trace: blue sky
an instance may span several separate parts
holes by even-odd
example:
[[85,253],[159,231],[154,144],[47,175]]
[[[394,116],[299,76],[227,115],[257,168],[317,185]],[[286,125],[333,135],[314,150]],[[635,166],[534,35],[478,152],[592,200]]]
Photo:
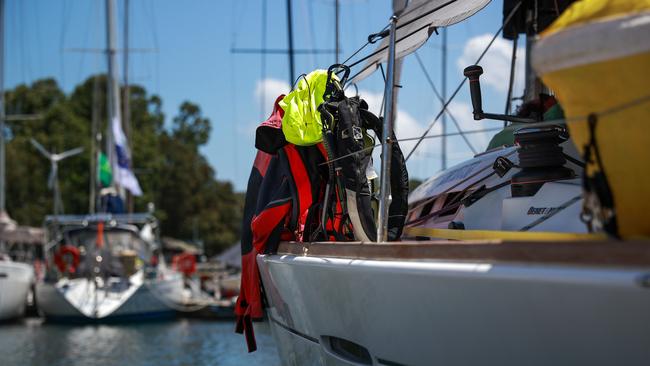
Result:
[[[261,55],[231,54],[231,47],[256,48],[262,47],[262,0],[219,1],[215,0],[130,0],[130,47],[147,51],[132,53],[130,59],[130,80],[161,96],[168,123],[185,99],[198,103],[212,123],[213,131],[210,141],[203,149],[221,179],[231,180],[238,190],[244,190],[254,155],[254,130],[262,115],[269,114],[275,96],[288,88],[287,56],[266,55],[266,73],[263,79],[261,68]],[[5,86],[9,88],[45,77],[54,77],[67,92],[90,75],[107,70],[105,57],[99,52],[75,52],[77,48],[102,49],[105,45],[104,0],[6,0]],[[502,1],[495,0],[474,17],[448,28],[449,51],[447,77],[449,95],[462,79],[462,68],[472,63],[501,24]],[[405,62],[399,101],[397,132],[399,138],[414,137],[426,128],[440,108],[414,57],[410,55]],[[341,0],[341,46],[343,59],[363,44],[368,34],[378,31],[386,24],[390,15],[391,0]],[[334,45],[334,0],[293,0],[295,47],[332,49]],[[486,72],[483,80],[484,110],[502,113],[504,107],[511,43],[500,38],[488,53],[482,65]],[[266,47],[284,49],[287,45],[285,0],[267,0]],[[409,162],[411,177],[425,178],[440,170],[440,143],[438,139],[427,140]],[[500,122],[472,120],[468,88],[464,87],[451,106],[451,111],[464,129],[478,129],[498,126]],[[440,89],[441,69],[440,37],[434,35],[427,44],[418,51],[435,83]],[[379,107],[383,85],[381,76],[377,73],[359,84],[360,93],[375,109]],[[334,62],[334,55],[297,55],[296,74],[327,67]],[[450,166],[473,155],[460,137],[450,137],[448,157]],[[489,138],[487,134],[474,134],[469,138],[478,151],[484,149]],[[122,40],[123,0],[117,0],[120,48]],[[448,119],[448,131],[455,131],[453,124]],[[266,91],[266,101],[261,100],[262,90]]]

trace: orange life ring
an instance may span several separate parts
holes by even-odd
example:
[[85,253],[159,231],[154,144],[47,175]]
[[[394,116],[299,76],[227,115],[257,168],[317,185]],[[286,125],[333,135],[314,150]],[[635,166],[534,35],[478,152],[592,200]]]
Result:
[[[78,248],[74,246],[70,245],[63,245],[55,252],[54,257],[54,262],[59,271],[63,273],[75,273],[80,262],[80,253]],[[65,260],[66,255],[71,257],[71,261],[69,262]]]
[[175,255],[172,259],[172,267],[176,269],[177,271],[182,273],[186,276],[190,276],[196,272],[196,258],[193,254],[189,253],[181,253],[183,254]]

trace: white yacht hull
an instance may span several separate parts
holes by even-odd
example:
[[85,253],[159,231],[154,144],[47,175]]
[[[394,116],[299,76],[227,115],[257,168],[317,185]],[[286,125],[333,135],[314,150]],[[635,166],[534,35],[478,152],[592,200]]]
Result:
[[33,268],[27,264],[0,260],[0,320],[6,320],[16,318],[22,316],[24,312],[26,301],[31,284],[33,280]]
[[[293,255],[258,255],[261,277],[269,304],[268,315],[281,357],[286,365],[345,365],[362,364],[385,365],[609,365],[650,365],[650,294],[648,268],[624,269],[599,265],[575,265],[436,260],[375,260]],[[357,358],[332,343],[337,337],[367,349],[369,359]]]
[[38,308],[48,320],[67,322],[118,321],[125,320],[142,320],[173,316],[175,312],[175,306],[181,302],[183,284],[181,276],[177,274],[171,274],[162,279],[142,280],[142,274],[138,273],[130,278],[131,285],[120,291],[113,291],[101,289],[94,291],[94,284],[87,279],[64,280],[54,283],[41,282],[36,285],[36,291]]

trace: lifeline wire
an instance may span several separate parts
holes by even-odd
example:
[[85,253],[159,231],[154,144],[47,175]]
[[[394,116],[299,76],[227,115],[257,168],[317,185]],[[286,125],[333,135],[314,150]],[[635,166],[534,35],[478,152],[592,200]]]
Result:
[[[422,135],[421,139],[417,142],[413,148],[406,157],[404,161],[407,161],[417,148],[420,144],[423,138],[427,135],[444,112],[448,106],[458,93],[464,84],[467,80],[466,76],[458,86],[453,93],[449,99],[444,105],[441,111],[437,115],[434,120],[427,129]],[[480,62],[494,42],[499,35],[512,18],[523,2],[520,1],[511,11],[501,26],[492,38],[487,46],[478,58],[474,65],[476,65]]]
[[[598,117],[601,117],[617,113],[624,110],[646,103],[650,102],[650,94],[633,100],[598,112],[591,113]],[[570,118],[545,121],[533,123],[527,123],[521,127],[525,128],[550,126],[574,123],[588,120],[588,116],[577,116]],[[427,135],[423,136],[390,140],[392,141],[401,142],[435,138],[439,138],[445,136],[458,136],[462,133],[447,133],[449,134]],[[351,156],[369,151],[377,147],[381,146],[381,144],[377,144],[358,151],[344,155],[334,159],[324,162],[318,165],[323,165],[330,164],[334,162]],[[502,127],[497,127],[493,128],[490,128],[478,130],[464,131],[465,134],[499,131],[503,129]]]
[[[441,134],[407,138],[397,139],[391,139],[390,142],[399,142],[412,141],[422,139],[440,138],[446,136],[459,136],[464,133],[469,134],[489,132],[499,131],[503,129],[500,127],[496,128],[490,128],[478,130],[474,130],[457,133],[453,133]],[[323,165],[330,164],[336,161],[359,154],[370,151],[376,147],[382,146],[382,144],[375,144],[375,145],[364,148],[361,150],[347,154],[331,160],[324,162],[318,165]]]

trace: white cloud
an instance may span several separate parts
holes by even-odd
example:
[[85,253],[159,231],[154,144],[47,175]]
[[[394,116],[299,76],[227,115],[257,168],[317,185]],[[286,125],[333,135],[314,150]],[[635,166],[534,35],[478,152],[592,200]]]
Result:
[[[471,131],[484,129],[486,126],[482,123],[473,119],[472,106],[467,103],[454,101],[449,105],[448,109],[460,126],[463,132],[467,132]],[[484,151],[491,137],[488,133],[483,132],[481,133],[474,133],[465,135],[477,151]],[[449,116],[447,119],[447,124],[451,127],[447,127],[447,131],[458,132],[453,122]],[[465,152],[469,148],[464,144]]]
[[[423,121],[420,123],[410,114],[406,111],[400,108],[398,102],[398,106],[394,126],[398,139],[416,137],[422,135],[430,121]],[[384,114],[381,113],[383,94],[381,93],[375,93],[365,90],[360,90],[359,94],[368,104],[370,111],[377,115]],[[401,142],[400,146],[406,155],[415,145],[416,141],[409,141],[407,142]],[[429,132],[433,134],[437,132]]]
[[248,123],[237,126],[237,131],[243,135],[248,136],[252,135],[262,121],[266,119],[271,113],[276,99],[279,95],[288,93],[290,89],[288,82],[271,78],[266,79],[262,79],[257,81],[254,89],[253,96],[256,103],[252,110],[257,110],[261,105],[262,111],[260,116]]
[[254,91],[257,101],[264,106],[265,116],[269,115],[271,113],[275,100],[279,95],[288,93],[290,89],[288,82],[276,79],[268,78],[260,80],[256,83],[255,91]]
[[[512,42],[498,37],[479,64],[484,69],[484,73],[481,77],[482,84],[493,87],[496,91],[503,92],[507,91],[510,71],[510,67],[512,52]],[[484,34],[469,39],[464,46],[463,52],[457,62],[457,66],[461,71],[466,67],[475,63],[478,58],[485,48],[489,43],[493,36],[489,34]],[[525,49],[522,47],[518,47],[516,57],[515,91],[522,91],[524,85]]]

